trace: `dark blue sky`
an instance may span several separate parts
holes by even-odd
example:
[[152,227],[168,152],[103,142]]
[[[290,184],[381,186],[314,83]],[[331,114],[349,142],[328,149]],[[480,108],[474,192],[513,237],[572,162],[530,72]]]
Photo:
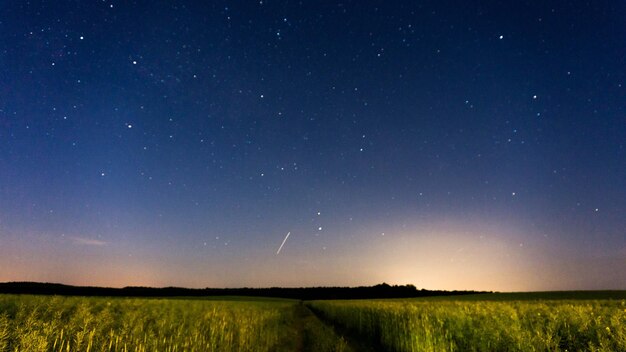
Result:
[[[4,2],[0,7],[0,280],[30,280],[99,285],[259,286],[356,285],[382,282],[409,283],[428,288],[513,290],[595,288],[626,288],[626,213],[626,4],[617,1],[539,2],[288,1],[124,2],[108,1]],[[279,255],[275,252],[288,231],[292,233]]]

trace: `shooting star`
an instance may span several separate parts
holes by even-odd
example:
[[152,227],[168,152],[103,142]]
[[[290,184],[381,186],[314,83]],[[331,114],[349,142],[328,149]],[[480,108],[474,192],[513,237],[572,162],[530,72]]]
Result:
[[278,255],[283,247],[290,234],[290,232],[288,232],[281,244],[276,253],[276,255]]

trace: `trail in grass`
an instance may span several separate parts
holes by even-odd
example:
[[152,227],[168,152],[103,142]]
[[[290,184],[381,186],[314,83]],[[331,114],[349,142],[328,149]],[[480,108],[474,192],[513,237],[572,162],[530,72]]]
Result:
[[295,320],[294,325],[297,332],[297,340],[298,351],[307,352],[373,352],[374,350],[348,335],[344,335],[345,331],[340,331],[331,325],[327,324],[321,320],[304,304],[300,303],[295,306]]

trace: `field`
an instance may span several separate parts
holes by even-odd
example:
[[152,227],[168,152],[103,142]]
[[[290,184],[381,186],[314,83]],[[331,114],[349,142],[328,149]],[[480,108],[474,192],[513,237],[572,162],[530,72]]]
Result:
[[226,297],[206,299],[104,298],[15,295],[0,295],[0,351],[287,351],[593,351],[626,351],[626,303],[622,293],[570,295],[561,295],[569,299],[559,299],[559,295],[486,295],[421,299],[328,301],[307,301]]
[[333,301],[317,301],[308,303],[309,307],[325,320],[367,339],[377,350],[394,351],[602,351],[607,352],[626,351],[626,303],[623,299],[587,300],[574,299],[568,300],[537,300],[541,295],[513,295],[517,300],[507,300],[507,295],[485,295],[465,297],[405,300]]
[[320,323],[317,319],[311,320],[311,315],[302,304],[295,300],[229,298],[225,299],[155,299],[67,297],[0,295],[0,351],[60,351],[164,351],[291,351],[302,350],[305,342],[310,351],[349,351],[344,340],[336,336],[331,328]]

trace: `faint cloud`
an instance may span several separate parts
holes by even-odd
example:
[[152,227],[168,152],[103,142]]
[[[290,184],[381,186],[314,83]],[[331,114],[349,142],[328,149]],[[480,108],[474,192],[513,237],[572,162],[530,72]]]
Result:
[[75,244],[79,245],[98,246],[103,246],[107,245],[107,242],[95,239],[78,237],[70,237],[70,240]]

